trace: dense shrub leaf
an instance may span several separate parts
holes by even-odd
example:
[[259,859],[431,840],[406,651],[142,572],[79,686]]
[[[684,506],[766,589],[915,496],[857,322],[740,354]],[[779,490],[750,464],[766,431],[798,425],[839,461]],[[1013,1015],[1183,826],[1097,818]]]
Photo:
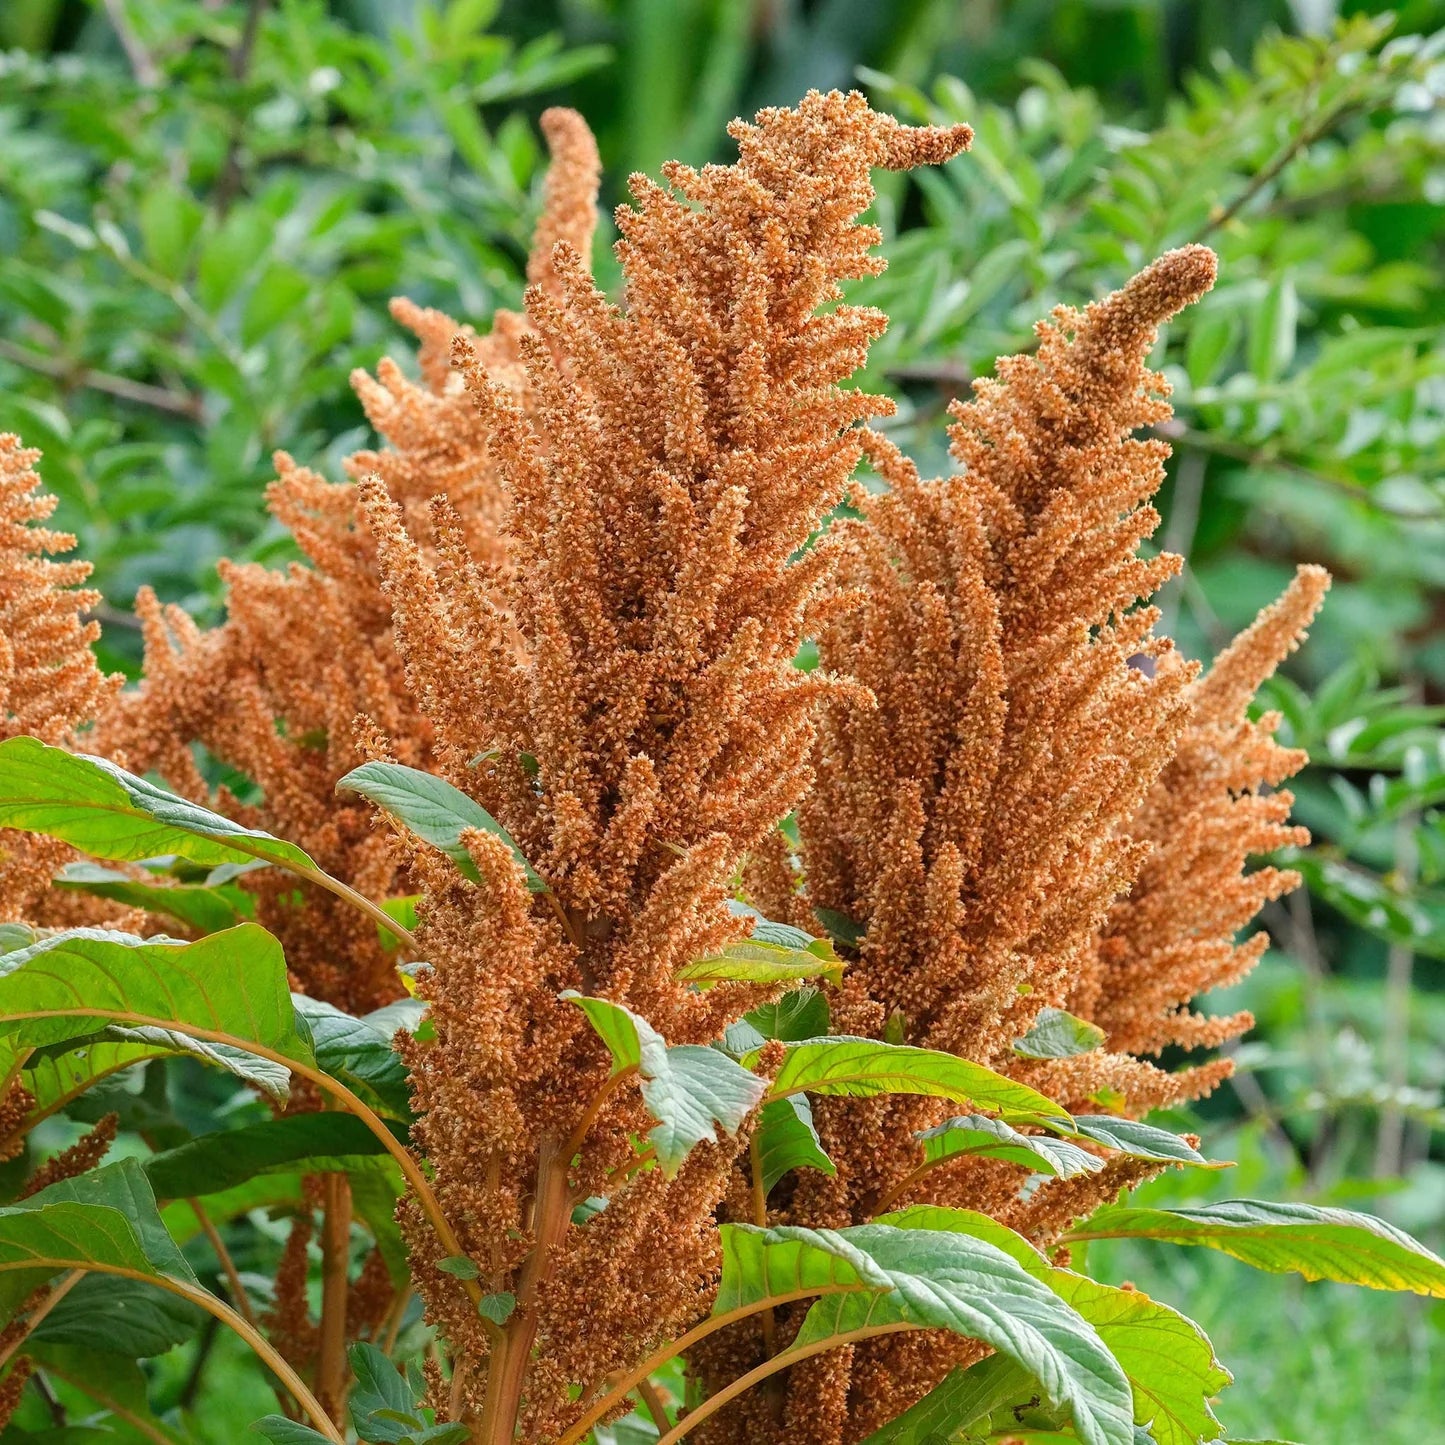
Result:
[[638,1071],[642,1097],[658,1125],[648,1134],[663,1170],[671,1176],[695,1144],[717,1138],[718,1128],[733,1134],[766,1092],[767,1083],[717,1049],[693,1045],[669,1046],[645,1020],[618,1004],[568,991],[562,997],[580,1006],[614,1058],[613,1076],[633,1068]]
[[1296,1272],[1311,1280],[1324,1279],[1445,1299],[1445,1262],[1403,1232],[1374,1217],[1342,1209],[1254,1200],[1233,1200],[1202,1207],[1171,1210],[1123,1206],[1104,1209],[1065,1236],[1065,1240],[1130,1237],[1207,1246],[1268,1272]]
[[726,944],[716,953],[688,963],[678,970],[678,978],[704,988],[720,982],[735,981],[762,984],[795,983],[822,976],[835,983],[842,979],[843,964],[827,941],[812,939],[797,930],[787,930],[806,942],[802,945],[771,940],[760,936],[760,924],[752,938]]
[[468,879],[479,881],[477,866],[461,840],[462,832],[473,829],[487,832],[503,840],[524,872],[530,892],[546,892],[547,885],[531,866],[512,837],[489,812],[468,795],[441,777],[395,763],[372,761],[355,768],[338,782],[337,790],[357,793],[396,819],[424,841],[446,853]]
[[205,1316],[198,1306],[144,1281],[96,1273],[80,1281],[43,1320],[30,1338],[56,1345],[122,1353],[133,1358],[154,1357],[195,1339]]
[[1012,1045],[1013,1051],[1023,1057],[1038,1059],[1058,1059],[1089,1053],[1101,1047],[1105,1041],[1105,1032],[1096,1025],[1057,1008],[1045,1008],[1039,1014],[1029,1031]]
[[1001,1355],[1022,1365],[1049,1403],[1067,1414],[1085,1445],[1133,1445],[1131,1391],[1123,1373],[1092,1326],[995,1244],[957,1232],[899,1228],[877,1223],[837,1231],[787,1227],[766,1230],[742,1224],[721,1227],[725,1262],[714,1313],[815,1286],[821,1296],[806,1314],[793,1349],[859,1330],[899,1323],[950,1330],[990,1344]]
[[374,1111],[387,1119],[409,1122],[412,1117],[409,1082],[405,1066],[391,1044],[398,1029],[413,1030],[424,1007],[416,1000],[406,1000],[360,1017],[352,1016],[320,1000],[301,994],[291,996],[299,1026],[305,1032],[316,1062],[324,1072],[346,1086]]
[[130,862],[172,853],[206,866],[259,859],[311,874],[321,871],[303,850],[263,832],[252,830],[131,774],[104,759],[75,754],[24,736],[0,742],[0,827],[28,830],[64,840],[93,857]]
[[[775,1098],[801,1091],[819,1094],[866,1097],[888,1094],[909,1094],[939,1097],[995,1111],[1013,1123],[1042,1124],[1069,1119],[1064,1108],[1036,1091],[980,1065],[947,1053],[864,1038],[838,1036],[801,1041],[790,1045],[769,1092]],[[756,1052],[743,1056],[744,1067],[756,1062]]]

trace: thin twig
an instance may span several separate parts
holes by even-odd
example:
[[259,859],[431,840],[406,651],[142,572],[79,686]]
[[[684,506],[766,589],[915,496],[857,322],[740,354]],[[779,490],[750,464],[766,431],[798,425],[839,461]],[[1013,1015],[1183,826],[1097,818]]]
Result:
[[81,366],[74,366],[64,360],[5,339],[0,339],[0,358],[61,382],[68,387],[79,387],[100,392],[148,408],[198,421],[203,419],[204,409],[202,399],[192,394],[133,380],[129,378]]
[[138,83],[147,88],[157,88],[161,82],[161,74],[157,63],[133,29],[126,13],[124,0],[103,0],[104,8]]
[[186,1202],[189,1206],[216,1256],[230,1287],[238,1310],[248,1323],[255,1327],[257,1323],[238,1271],[221,1235],[198,1199],[189,1197]]
[[[233,123],[224,159],[213,197],[217,214],[224,216],[241,188],[240,151],[244,128],[238,117]],[[239,86],[248,74],[267,0],[250,0],[241,39],[231,53],[229,65],[231,77]]]
[[[1404,1160],[1405,1118],[1399,1099],[1408,1082],[1408,1056],[1413,983],[1414,954],[1408,944],[1394,940],[1388,950],[1385,995],[1385,1025],[1382,1043],[1385,1079],[1389,1092],[1380,1114],[1374,1170],[1376,1178],[1391,1178],[1401,1174]],[[1407,813],[1397,821],[1395,829],[1395,871],[1401,883],[1407,887],[1414,883],[1419,867],[1415,839],[1416,816]]]
[[1365,488],[1345,479],[1318,470],[1298,460],[1227,440],[1189,428],[1179,421],[1173,421],[1154,428],[1156,434],[1176,445],[1227,457],[1256,467],[1281,471],[1327,487],[1385,515],[1411,521],[1438,520],[1445,516],[1445,509],[1420,510],[1396,506],[1381,499]]

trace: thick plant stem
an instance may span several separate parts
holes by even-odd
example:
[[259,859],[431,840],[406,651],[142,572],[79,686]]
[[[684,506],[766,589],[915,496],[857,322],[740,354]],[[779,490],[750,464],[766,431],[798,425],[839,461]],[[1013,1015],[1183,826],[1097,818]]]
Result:
[[316,1381],[318,1397],[329,1413],[338,1415],[346,1394],[346,1323],[348,1296],[348,1271],[352,1202],[349,1182],[343,1173],[328,1173],[324,1180],[324,1217],[322,1237],[322,1298]]
[[492,1358],[483,1421],[482,1445],[510,1445],[514,1438],[527,1369],[538,1326],[539,1291],[550,1274],[556,1251],[570,1222],[569,1141],[564,1146],[545,1140],[539,1153],[533,1247],[524,1265],[518,1290],[517,1305]]

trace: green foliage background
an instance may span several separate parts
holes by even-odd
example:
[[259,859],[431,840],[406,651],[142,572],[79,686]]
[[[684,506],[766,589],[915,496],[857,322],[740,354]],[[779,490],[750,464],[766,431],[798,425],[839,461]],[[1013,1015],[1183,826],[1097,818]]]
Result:
[[[1237,1049],[1241,1077],[1202,1110],[1213,1152],[1241,1161],[1230,1176],[1161,1180],[1139,1202],[1207,1189],[1372,1207],[1439,1248],[1445,1233],[1445,431],[1445,4],[1415,0],[1391,18],[1329,0],[1137,3],[1120,0],[448,0],[8,0],[0,9],[0,424],[46,450],[43,474],[104,587],[107,661],[133,668],[139,649],[129,605],[142,581],[213,621],[220,607],[213,562],[222,553],[279,563],[292,553],[262,507],[273,447],[339,476],[339,459],[367,436],[346,375],[405,345],[384,308],[397,292],[471,320],[516,301],[542,164],[534,117],[546,103],[577,104],[599,133],[614,203],[629,170],[726,156],[725,120],[816,86],[860,84],[904,118],[968,118],[979,130],[974,152],[940,172],[887,181],[878,208],[892,267],[858,292],[894,316],[867,380],[899,395],[905,444],[941,468],[941,408],[1056,303],[1100,295],[1167,246],[1204,238],[1222,254],[1220,286],[1172,328],[1162,355],[1178,407],[1161,545],[1189,554],[1187,575],[1165,593],[1166,622],[1189,652],[1206,656],[1278,592],[1298,560],[1325,561],[1338,580],[1310,643],[1270,699],[1316,759],[1297,789],[1316,843],[1299,858],[1310,887],[1269,912],[1277,949],[1222,1008],[1254,1008],[1261,1028]],[[1445,1377],[1445,1306],[1251,1275],[1224,1257],[1096,1246],[1093,1265],[1189,1307],[1239,1377],[1222,1410],[1233,1432],[1321,1442],[1438,1440]],[[162,1357],[153,1392],[195,1413],[199,1437],[218,1440],[266,1408],[266,1390],[221,1341],[199,1393],[185,1351]],[[197,1123],[209,1080],[183,1100],[134,1102]]]

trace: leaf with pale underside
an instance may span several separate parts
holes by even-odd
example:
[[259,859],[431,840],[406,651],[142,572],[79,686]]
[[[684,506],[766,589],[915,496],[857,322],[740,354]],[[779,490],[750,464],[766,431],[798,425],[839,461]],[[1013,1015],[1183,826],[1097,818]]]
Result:
[[[994,1111],[1010,1123],[1047,1124],[1053,1120],[1067,1125],[1069,1116],[1062,1106],[1034,1090],[974,1062],[943,1052],[864,1038],[837,1036],[791,1043],[769,1091],[774,1098],[801,1091],[824,1095],[867,1097],[889,1094],[907,1094],[937,1097]],[[756,1050],[741,1059],[745,1067],[756,1063]]]
[[1445,1299],[1445,1262],[1404,1232],[1372,1216],[1336,1208],[1253,1200],[1233,1200],[1206,1206],[1171,1210],[1124,1206],[1102,1209],[1064,1236],[1065,1242],[1109,1238],[1147,1238],[1175,1244],[1195,1244],[1218,1250],[1262,1270],[1276,1273],[1297,1272],[1309,1280],[1328,1280]]
[[671,1177],[695,1144],[717,1139],[719,1130],[733,1134],[764,1095],[767,1084],[719,1050],[695,1045],[669,1046],[647,1022],[621,1005],[569,991],[560,996],[580,1007],[613,1056],[613,1076],[634,1068],[638,1072],[642,1098],[657,1123],[648,1136],[657,1152],[658,1164]]
[[1228,1168],[1228,1164],[1207,1159],[1183,1138],[1166,1130],[1134,1120],[1105,1115],[1093,1116],[1074,1116],[1073,1124],[1077,1133],[1112,1150],[1138,1158],[1166,1160],[1170,1162],[1211,1169]]
[[968,1155],[1001,1159],[1038,1173],[1065,1178],[1096,1171],[1103,1167],[1103,1159],[1065,1140],[1048,1135],[1024,1135],[1000,1119],[975,1115],[956,1118],[917,1134],[926,1164],[939,1164],[949,1159]]
[[1218,1438],[1223,1430],[1209,1403],[1232,1379],[1220,1365],[1206,1336],[1192,1321],[1140,1291],[1116,1289],[1052,1264],[1023,1238],[981,1212],[924,1205],[879,1217],[901,1229],[956,1230],[995,1245],[1054,1291],[1094,1327],[1128,1376],[1132,1390],[1134,1424],[1148,1432],[1155,1445],[1193,1445]]
[[818,1294],[790,1348],[799,1350],[863,1331],[902,1327],[945,1329],[984,1342],[1022,1367],[1043,1397],[1068,1416],[1084,1445],[1133,1445],[1132,1398],[1128,1381],[1096,1331],[1081,1316],[995,1244],[952,1231],[903,1229],[875,1223],[836,1231],[786,1227],[766,1230],[744,1225],[722,1226],[723,1271],[714,1314],[804,1291]]
[[504,842],[523,871],[529,891],[536,893],[547,892],[547,884],[534,870],[510,835],[485,808],[464,792],[438,776],[393,762],[371,761],[351,771],[338,782],[336,791],[357,793],[390,815],[425,842],[445,853],[470,880],[478,882],[480,874],[460,835],[467,830],[487,832]]

